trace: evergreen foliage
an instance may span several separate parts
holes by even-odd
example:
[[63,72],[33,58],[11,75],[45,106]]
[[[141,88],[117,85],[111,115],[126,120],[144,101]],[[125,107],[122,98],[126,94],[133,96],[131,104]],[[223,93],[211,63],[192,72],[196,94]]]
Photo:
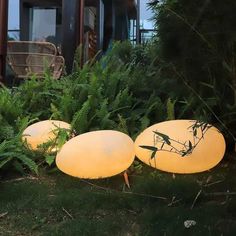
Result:
[[192,1],[184,0],[171,0],[157,1],[153,0],[150,5],[154,12],[154,20],[156,24],[157,35],[155,40],[156,50],[159,56],[159,61],[163,64],[160,78],[165,78],[165,80],[174,91],[174,96],[179,102],[176,103],[177,117],[181,117],[202,119],[214,124],[222,129],[230,142],[235,143],[236,131],[235,115],[236,109],[236,88],[235,59],[236,53],[235,49],[236,35],[236,2],[229,0],[224,1],[216,0],[215,1],[209,0]]

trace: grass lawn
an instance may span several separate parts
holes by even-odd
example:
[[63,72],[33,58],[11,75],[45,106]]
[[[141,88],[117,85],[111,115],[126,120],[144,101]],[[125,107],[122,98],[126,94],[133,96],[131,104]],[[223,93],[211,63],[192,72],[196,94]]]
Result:
[[[214,235],[236,235],[236,159],[227,159],[211,171],[200,174],[190,175],[174,175],[154,170],[145,166],[140,174],[130,173],[131,190],[125,187],[122,175],[107,179],[92,181],[73,178],[65,175],[59,171],[50,174],[46,172],[41,173],[39,178],[7,178],[1,179],[0,186],[0,234],[5,236],[12,235],[125,235]],[[187,220],[196,220],[196,225],[186,229],[183,224]]]

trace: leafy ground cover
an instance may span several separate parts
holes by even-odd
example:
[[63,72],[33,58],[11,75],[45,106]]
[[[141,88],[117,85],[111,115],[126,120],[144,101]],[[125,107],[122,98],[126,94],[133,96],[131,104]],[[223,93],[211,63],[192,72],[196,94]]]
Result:
[[141,46],[133,47],[129,42],[115,44],[113,50],[96,62],[89,62],[84,65],[82,69],[77,65],[75,59],[75,67],[72,73],[63,77],[59,80],[55,80],[45,71],[45,80],[37,80],[33,78],[30,80],[22,82],[19,86],[12,88],[3,87],[0,89],[0,170],[4,171],[16,169],[24,174],[26,167],[31,171],[37,173],[39,163],[47,162],[50,165],[53,161],[53,157],[49,157],[43,153],[33,153],[26,149],[22,143],[21,139],[23,130],[29,125],[38,121],[50,119],[62,120],[71,124],[73,132],[77,135],[90,131],[108,129],[117,130],[128,134],[133,138],[141,131],[150,125],[154,123],[174,118],[174,101],[168,96],[160,97],[160,88],[156,85],[157,81],[153,79],[156,69],[152,64],[153,58],[150,56],[151,48]]
[[[236,174],[236,160],[231,157],[212,170],[204,173],[192,175],[174,175],[155,170],[144,166],[141,174],[130,172],[131,189],[125,187],[122,175],[107,179],[94,181],[88,180],[82,180],[70,177],[58,172],[50,173],[42,171],[38,177],[9,178],[1,179],[0,186],[0,235],[102,235],[235,235],[236,231]],[[189,228],[184,227],[185,220],[194,220],[197,224]]]

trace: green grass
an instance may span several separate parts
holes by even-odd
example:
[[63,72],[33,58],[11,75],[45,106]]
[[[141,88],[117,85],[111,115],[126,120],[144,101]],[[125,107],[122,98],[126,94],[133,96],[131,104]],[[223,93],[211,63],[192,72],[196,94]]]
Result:
[[[27,178],[19,179],[3,179],[0,183],[0,235],[78,235],[187,235],[236,235],[236,195],[224,194],[228,192],[236,192],[236,161],[232,159],[223,162],[211,171],[193,175],[174,175],[155,170],[144,166],[142,174],[130,173],[131,191],[124,186],[123,177],[119,175],[109,179],[86,181],[70,177],[58,172],[49,174],[45,172],[41,173],[39,178],[31,179]],[[184,220],[195,220],[198,224],[188,229],[184,228]],[[201,189],[201,194],[196,197]],[[167,199],[157,198],[162,197]]]

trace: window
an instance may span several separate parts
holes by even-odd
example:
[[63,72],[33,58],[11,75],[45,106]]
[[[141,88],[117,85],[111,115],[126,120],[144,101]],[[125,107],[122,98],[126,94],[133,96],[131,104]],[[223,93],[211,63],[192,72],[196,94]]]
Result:
[[137,20],[135,19],[130,19],[129,24],[129,38],[130,42],[134,45],[136,44],[136,34]]
[[155,31],[154,30],[154,23],[152,20],[153,12],[149,9],[147,3],[148,5],[149,0],[142,0],[144,1],[140,1],[140,33],[141,43],[144,43],[151,39],[153,36]]
[[53,43],[56,45],[62,44],[61,43],[62,18],[61,7],[39,7],[35,6],[30,8],[29,30],[29,40],[34,41],[45,41]]
[[12,40],[19,40],[20,36],[20,30],[19,13],[19,0],[9,0],[8,20],[8,38]]

